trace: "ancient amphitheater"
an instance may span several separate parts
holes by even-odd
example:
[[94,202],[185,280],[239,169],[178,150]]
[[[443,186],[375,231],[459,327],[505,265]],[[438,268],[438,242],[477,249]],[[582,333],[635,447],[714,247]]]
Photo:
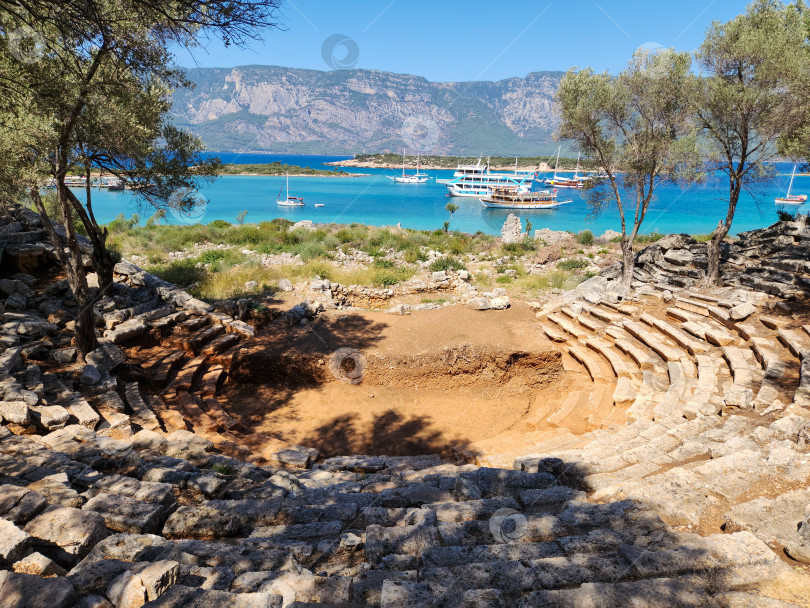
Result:
[[493,607],[709,606],[781,608],[810,605],[810,330],[810,228],[804,219],[749,233],[724,251],[724,287],[711,292],[698,289],[706,247],[681,236],[669,237],[641,253],[633,292],[620,290],[607,272],[539,309],[536,324],[557,345],[564,372],[588,379],[569,392],[537,404],[508,432],[455,449],[456,459],[422,456],[349,455],[323,458],[313,449],[254,432],[217,396],[226,388],[231,365],[254,339],[254,329],[128,263],[118,264],[114,293],[97,304],[103,345],[78,366],[71,345],[74,304],[65,281],[57,281],[51,251],[36,215],[16,208],[2,219],[2,290],[0,448],[0,606],[5,607],[276,606]]

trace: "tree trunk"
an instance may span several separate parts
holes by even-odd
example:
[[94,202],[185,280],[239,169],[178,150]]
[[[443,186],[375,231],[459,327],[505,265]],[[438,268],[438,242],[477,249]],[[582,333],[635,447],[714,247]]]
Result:
[[715,230],[708,244],[708,266],[705,281],[705,285],[711,287],[721,285],[720,274],[720,246],[728,232],[730,228],[721,222]]
[[740,179],[732,176],[731,180],[729,204],[725,221],[721,220],[713,233],[708,246],[708,262],[707,275],[702,284],[707,287],[721,286],[720,267],[720,247],[723,241],[730,231],[741,191],[741,184]]
[[91,296],[87,281],[83,258],[79,245],[71,211],[72,206],[70,199],[71,194],[64,182],[64,176],[60,175],[57,179],[57,196],[64,224],[67,244],[71,254],[67,259],[68,267],[66,272],[69,283],[78,307],[75,332],[75,344],[78,360],[84,361],[85,356],[98,346],[95,330],[95,317],[93,307],[95,299]]
[[634,261],[633,243],[626,235],[621,240],[622,260],[623,265],[622,270],[622,285],[625,287],[630,288],[633,279]]
[[114,263],[106,247],[107,230],[99,226],[92,215],[92,209],[89,204],[90,198],[90,192],[88,192],[88,206],[89,212],[85,210],[81,203],[72,192],[68,191],[71,205],[80,218],[89,238],[93,244],[93,252],[92,257],[94,269],[98,276],[99,288],[102,294],[109,294],[113,285]]

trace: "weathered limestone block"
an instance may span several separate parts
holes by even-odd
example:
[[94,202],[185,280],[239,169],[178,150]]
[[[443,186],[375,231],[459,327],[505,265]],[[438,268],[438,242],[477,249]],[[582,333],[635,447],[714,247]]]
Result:
[[26,525],[24,531],[32,537],[32,544],[44,554],[50,557],[65,567],[72,567],[91,550],[94,545],[108,535],[103,517],[98,514],[70,507],[52,506],[36,517]]
[[21,530],[15,525],[9,521],[0,518],[0,566],[8,567],[23,557],[28,551],[30,544],[30,536]]
[[0,571],[0,601],[4,607],[15,608],[67,608],[73,605],[75,594],[74,589],[70,582],[64,577],[43,578],[39,576],[4,571]]
[[38,552],[34,552],[13,564],[13,570],[18,573],[28,574],[45,577],[48,576],[64,576],[67,574],[66,570],[50,559]]

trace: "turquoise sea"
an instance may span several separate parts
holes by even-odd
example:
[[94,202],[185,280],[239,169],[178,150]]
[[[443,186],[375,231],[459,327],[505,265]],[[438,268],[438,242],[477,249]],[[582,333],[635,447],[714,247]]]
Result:
[[[434,180],[452,177],[452,171],[426,171],[432,178],[427,184],[395,184],[386,176],[398,174],[397,170],[347,169],[366,175],[349,178],[309,177],[290,177],[291,194],[305,198],[306,206],[302,208],[280,208],[274,202],[284,182],[284,177],[224,176],[202,187],[201,193],[207,204],[191,217],[169,216],[173,223],[205,223],[218,219],[234,222],[237,214],[247,209],[246,222],[258,222],[282,216],[295,222],[307,219],[317,223],[361,223],[381,226],[401,224],[404,228],[437,229],[450,217],[444,206],[451,201],[460,207],[452,218],[451,229],[474,233],[478,231],[498,235],[508,211],[486,209],[475,199],[449,198],[445,187]],[[725,215],[728,195],[727,182],[719,176],[707,183],[686,190],[670,184],[661,186],[642,227],[642,232],[683,232],[698,234],[710,232]],[[558,196],[573,203],[551,210],[523,211],[521,217],[530,219],[535,229],[545,228],[575,231],[589,229],[597,235],[608,229],[620,230],[619,213],[612,208],[596,218],[589,217],[589,209],[578,191],[561,189]],[[774,198],[787,190],[792,164],[779,162],[779,176],[759,186],[754,194],[744,194],[736,213],[732,234],[769,225],[777,220]],[[97,220],[107,223],[123,212],[127,217],[137,212],[143,221],[153,213],[153,209],[142,207],[132,192],[113,192],[93,189],[93,205]],[[278,161],[316,168],[329,168],[322,163],[348,158],[342,157],[257,154],[218,154],[224,162],[241,164]],[[810,194],[810,177],[797,176],[792,192]],[[76,194],[83,197],[84,189],[76,189]],[[800,210],[806,211],[810,205],[806,204]]]

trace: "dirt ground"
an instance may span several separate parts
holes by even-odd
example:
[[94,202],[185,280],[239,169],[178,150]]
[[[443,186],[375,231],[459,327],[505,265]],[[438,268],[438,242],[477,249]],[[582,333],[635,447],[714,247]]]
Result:
[[433,453],[448,454],[452,448],[498,435],[514,427],[536,407],[563,401],[572,383],[563,370],[560,352],[540,331],[531,308],[520,302],[508,310],[481,312],[458,306],[401,316],[375,312],[350,313],[335,311],[322,314],[311,326],[291,328],[277,322],[254,340],[251,350],[241,357],[221,399],[227,410],[251,428],[296,443],[317,448],[324,455],[359,453],[399,455]]

